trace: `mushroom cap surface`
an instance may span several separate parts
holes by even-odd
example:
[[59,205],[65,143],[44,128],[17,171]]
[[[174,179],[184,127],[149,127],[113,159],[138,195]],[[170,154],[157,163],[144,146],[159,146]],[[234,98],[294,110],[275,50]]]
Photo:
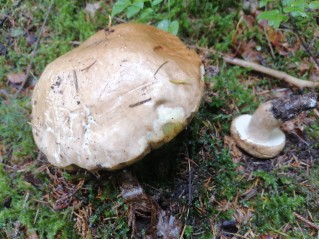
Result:
[[154,148],[158,147],[174,138],[190,121],[199,107],[204,88],[203,69],[200,58],[194,51],[189,49],[175,36],[151,26],[142,24],[121,24],[98,32],[76,48],[56,59],[46,67],[34,89],[32,99],[32,128],[34,139],[38,147],[47,157],[50,163],[60,167],[75,165],[89,170],[93,170],[102,168],[110,170],[118,169],[130,164],[142,158]]
[[275,128],[270,134],[267,140],[256,139],[249,134],[248,130],[248,126],[251,120],[252,115],[245,114],[237,117],[233,120],[230,128],[231,134],[238,146],[251,155],[258,158],[265,158],[263,159],[275,157],[277,155],[281,152],[285,145],[286,140],[285,135],[279,128]]

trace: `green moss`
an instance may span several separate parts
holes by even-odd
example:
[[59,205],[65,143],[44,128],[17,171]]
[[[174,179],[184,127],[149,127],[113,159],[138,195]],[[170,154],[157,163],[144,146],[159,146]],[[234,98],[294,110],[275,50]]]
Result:
[[[13,173],[9,176],[4,169],[4,165],[0,163],[0,203],[1,201],[0,210],[0,235],[4,237],[5,234],[9,238],[13,237],[15,228],[19,225],[20,228],[25,228],[29,232],[36,231],[40,238],[45,238],[52,239],[57,237],[58,234],[62,238],[77,238],[73,228],[75,224],[68,218],[72,210],[71,208],[62,212],[54,212],[50,206],[37,201],[41,201],[42,192],[25,181],[23,179],[19,173]],[[19,233],[15,238],[25,238],[27,235]]]
[[267,194],[262,196],[258,195],[255,202],[249,204],[256,210],[256,212],[252,222],[258,227],[259,227],[259,231],[264,232],[271,231],[275,229],[279,230],[281,226],[285,223],[294,223],[295,219],[294,212],[298,210],[304,203],[304,198],[300,196],[295,196],[289,195],[285,193],[278,194]]
[[0,123],[0,130],[1,134],[0,137],[0,141],[6,145],[6,149],[13,152],[13,156],[26,156],[33,157],[35,154],[35,146],[32,135],[29,115],[31,111],[29,101],[29,97],[24,99],[18,99],[16,100],[12,99],[8,101],[0,101],[0,116],[1,114]]

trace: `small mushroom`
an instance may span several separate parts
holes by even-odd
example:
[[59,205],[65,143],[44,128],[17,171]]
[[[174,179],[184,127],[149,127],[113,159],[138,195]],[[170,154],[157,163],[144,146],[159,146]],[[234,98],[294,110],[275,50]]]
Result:
[[112,170],[121,168],[141,159],[153,149],[158,147],[174,138],[190,121],[198,109],[203,93],[204,86],[203,75],[203,69],[200,57],[192,50],[187,48],[177,37],[151,26],[142,24],[121,24],[98,32],[76,48],[58,58],[47,66],[34,89],[32,99],[32,128],[35,141],[40,150],[46,155],[49,161],[56,166],[63,167],[74,165],[90,170],[102,168]]
[[264,103],[259,106],[252,116],[247,114],[239,116],[233,120],[230,128],[232,136],[236,142],[238,146],[251,155],[257,158],[272,158],[279,154],[285,146],[286,138],[284,133],[280,129],[280,127],[284,121],[290,120],[300,113],[300,112],[315,108],[317,104],[317,96],[314,94],[306,94],[308,95],[295,96],[287,98],[272,100]]

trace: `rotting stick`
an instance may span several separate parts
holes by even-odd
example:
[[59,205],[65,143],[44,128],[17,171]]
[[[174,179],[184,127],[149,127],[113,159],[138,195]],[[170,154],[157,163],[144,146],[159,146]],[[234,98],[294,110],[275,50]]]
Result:
[[237,65],[246,68],[250,68],[255,71],[260,72],[285,81],[301,89],[308,87],[312,88],[317,87],[319,86],[319,83],[317,82],[308,81],[296,78],[282,71],[280,71],[268,68],[253,62],[250,62],[236,58],[233,58],[224,56],[223,58],[226,63]]
[[319,231],[319,226],[316,225],[300,215],[294,212],[294,214],[297,218],[311,227]]
[[190,46],[188,47],[198,49],[205,52],[212,53],[216,54],[222,57],[225,62],[231,64],[240,66],[246,68],[250,68],[255,71],[258,72],[271,76],[278,79],[283,80],[301,89],[308,87],[310,88],[314,88],[319,86],[319,82],[308,81],[297,78],[290,75],[285,72],[276,70],[260,65],[256,63],[247,61],[240,59],[227,56],[224,54],[215,50],[211,49],[203,48],[196,46]]
[[51,0],[50,5],[47,11],[47,13],[43,22],[39,33],[33,50],[31,53],[29,65],[27,67],[26,73],[24,78],[19,88],[14,95],[14,98],[17,98],[20,93],[24,87],[27,81],[27,80],[31,74],[31,69],[33,65],[35,55],[36,55],[39,45],[41,37],[43,33],[44,29],[53,5],[54,4],[54,0]]

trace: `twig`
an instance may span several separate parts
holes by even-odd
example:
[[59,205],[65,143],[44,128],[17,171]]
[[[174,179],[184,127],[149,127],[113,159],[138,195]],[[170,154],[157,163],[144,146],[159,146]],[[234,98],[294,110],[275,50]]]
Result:
[[160,65],[154,74],[154,79],[155,77],[158,72],[163,66],[169,62],[170,61],[166,61]]
[[225,234],[234,236],[239,238],[248,239],[250,239],[248,237],[244,236],[241,235],[236,233],[226,232]]
[[236,65],[247,68],[251,68],[253,70],[273,77],[278,79],[283,80],[301,89],[308,87],[310,88],[314,88],[319,86],[319,83],[317,82],[308,81],[297,78],[290,75],[282,71],[280,71],[268,68],[253,62],[246,61],[241,59],[229,57],[222,53],[212,49],[203,48],[196,46],[190,46],[188,47],[198,49],[205,52],[212,53],[216,54],[222,57],[225,62],[231,64]]
[[313,111],[314,113],[317,117],[318,119],[319,117],[319,113],[317,109],[314,109]]
[[319,231],[319,226],[316,225],[300,215],[294,212],[294,214],[297,218],[311,227]]
[[88,66],[80,70],[80,71],[84,71],[89,69],[90,68],[95,64],[97,60],[96,60]]
[[143,100],[133,104],[130,104],[129,107],[132,108],[143,104],[152,100],[152,98],[148,98],[148,99]]
[[192,204],[192,192],[193,194],[192,189],[192,171],[190,161],[190,159],[188,159],[188,205],[191,206]]
[[75,70],[73,70],[73,75],[75,87],[77,94],[78,92],[78,82],[77,75]]
[[250,62],[236,58],[233,58],[224,56],[223,58],[226,63],[232,64],[247,68],[251,68],[252,70],[266,74],[281,80],[283,80],[301,89],[305,88],[306,87],[311,87],[309,88],[318,87],[319,83],[317,82],[308,81],[296,78],[282,71],[280,71],[268,68],[253,62]]
[[43,22],[36,42],[34,48],[32,52],[31,52],[29,65],[27,67],[26,74],[19,88],[14,95],[14,98],[17,98],[20,93],[24,87],[27,81],[27,80],[31,74],[31,70],[33,65],[34,59],[38,49],[40,41],[42,35],[50,13],[53,5],[54,4],[54,0],[51,0],[50,5],[47,11],[47,13]]
[[270,47],[271,54],[274,60],[275,59],[276,59],[273,48],[270,41],[268,34],[266,30],[266,28],[264,25],[263,30],[265,35],[268,43],[269,49]]
[[184,235],[186,227],[187,227],[186,221],[187,221],[189,214],[190,208],[188,208],[187,211],[185,220],[185,224],[184,225],[181,233],[179,239],[182,239]]

